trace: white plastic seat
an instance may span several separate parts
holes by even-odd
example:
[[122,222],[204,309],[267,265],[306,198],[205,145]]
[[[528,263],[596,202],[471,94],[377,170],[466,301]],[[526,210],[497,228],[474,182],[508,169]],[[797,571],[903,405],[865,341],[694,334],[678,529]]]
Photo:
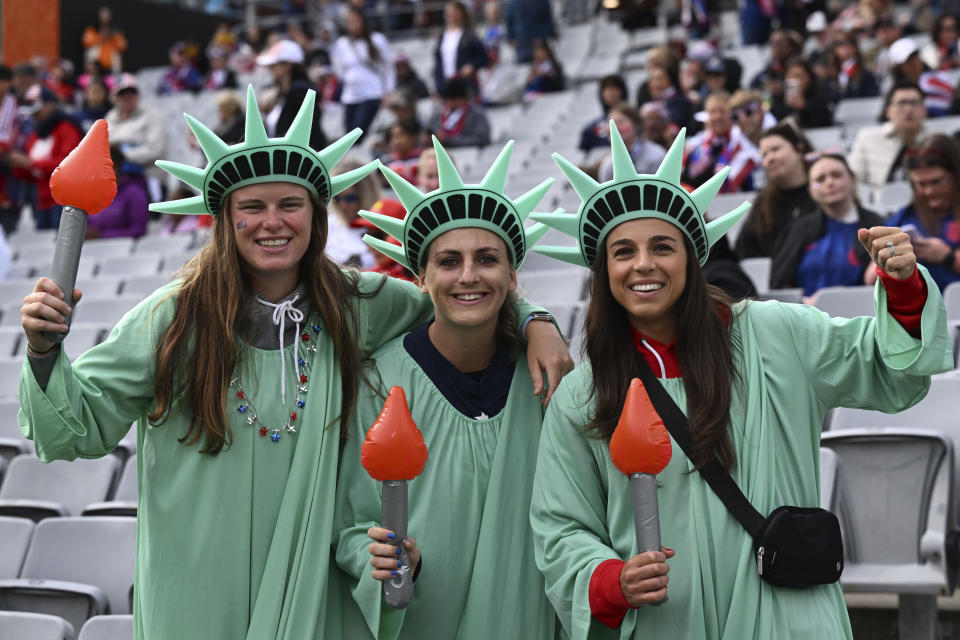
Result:
[[819,455],[821,492],[821,508],[828,510],[832,510],[835,502],[836,494],[838,470],[839,459],[836,453],[831,449],[821,446]]
[[164,256],[162,260],[161,274],[171,277],[192,258],[196,255],[198,251],[188,251],[181,253],[173,254]]
[[12,357],[0,357],[0,399],[14,399],[18,397],[19,385],[20,368],[23,362],[22,358]]
[[108,258],[130,256],[134,243],[134,238],[106,238],[104,239],[94,239],[85,241],[83,246],[82,253],[83,256],[96,259],[99,261]]
[[111,299],[81,300],[75,307],[74,314],[76,322],[95,323],[112,327],[117,324],[124,315],[141,301],[140,297],[121,295]]
[[46,262],[52,260],[55,248],[55,244],[54,239],[42,237],[37,237],[33,238],[26,238],[18,240],[10,239],[8,241],[16,256],[14,261],[22,263],[35,264],[39,262]]
[[913,197],[912,188],[909,182],[903,181],[887,183],[875,192],[875,196],[871,206],[882,214],[891,214],[899,210],[910,203]]
[[19,408],[19,401],[14,399],[0,400],[0,457],[8,462],[18,455],[32,451],[32,444],[21,435],[17,420],[17,415]]
[[147,235],[140,238],[133,247],[132,255],[141,256],[145,254],[156,254],[165,255],[185,252],[191,249],[194,242],[193,234],[185,233],[166,236],[162,235]]
[[834,115],[834,120],[845,125],[853,124],[864,125],[876,123],[883,108],[883,97],[869,97],[867,98],[848,98],[837,103]]
[[776,300],[781,302],[798,304],[803,302],[803,288],[789,288],[787,289],[772,289],[758,295],[758,300]]
[[42,462],[31,454],[22,454],[12,460],[3,483],[0,487],[0,515],[31,518],[36,521],[51,517],[77,515],[89,504],[106,500],[121,465],[115,456],[109,455],[96,459],[81,459],[69,462],[65,461]]
[[0,306],[16,305],[19,308],[23,303],[23,298],[35,289],[36,279],[30,278],[10,278],[12,279],[0,280]]
[[35,525],[31,519],[4,516],[0,516],[0,538],[3,542],[0,546],[0,579],[18,578],[19,576]]
[[137,460],[135,455],[127,460],[112,499],[107,501],[92,503],[85,508],[82,515],[87,516],[104,516],[111,515],[136,517],[137,513],[138,486],[137,471]]
[[98,277],[79,280],[76,284],[76,288],[80,289],[83,295],[82,297],[87,300],[99,298],[113,298],[118,294],[122,281],[121,277],[122,273],[117,272],[116,274],[104,275],[102,268]]
[[133,615],[103,615],[92,617],[86,622],[81,630],[77,640],[131,640],[134,635]]
[[130,614],[129,593],[133,583],[136,548],[136,519],[125,517],[89,517],[85,518],[51,518],[37,524],[19,579],[0,580],[0,609],[13,609],[58,615],[79,629],[88,618],[108,613]]
[[947,285],[943,292],[943,298],[947,313],[947,321],[960,321],[960,282],[954,282]]
[[141,275],[158,275],[162,259],[161,254],[141,254],[143,255],[102,258],[99,263],[99,274],[114,277]]
[[66,354],[72,360],[99,343],[113,326],[103,323],[90,323],[81,321],[81,322],[72,323],[69,331],[62,344]]
[[137,296],[144,298],[151,294],[158,289],[171,281],[168,273],[161,275],[147,275],[133,276],[125,279],[123,286],[123,295],[130,296]]
[[17,355],[21,339],[24,335],[23,330],[15,326],[0,326],[0,357],[12,357]]
[[75,636],[74,628],[65,620],[57,616],[44,614],[18,611],[0,611],[0,640],[74,640]]
[[772,262],[770,257],[758,257],[744,259],[740,261],[740,267],[750,278],[759,294],[763,295],[770,290],[769,282]]
[[843,146],[843,129],[838,126],[829,127],[809,128],[804,130],[804,133],[814,149],[830,149]]
[[854,318],[860,316],[873,316],[875,311],[874,306],[874,286],[852,286],[850,287],[830,287],[822,289],[818,294],[814,303],[816,307],[834,317]]
[[570,265],[570,268],[539,271],[521,271],[518,275],[520,295],[533,302],[545,305],[558,304],[572,304],[585,298],[588,270]]

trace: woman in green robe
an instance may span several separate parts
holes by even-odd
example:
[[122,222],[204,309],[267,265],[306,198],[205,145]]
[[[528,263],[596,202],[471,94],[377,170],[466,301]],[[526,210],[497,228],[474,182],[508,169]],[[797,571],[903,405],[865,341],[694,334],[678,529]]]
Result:
[[[318,153],[308,146],[315,93],[310,91],[286,137],[267,139],[252,88],[248,92],[245,142],[229,147],[201,123],[186,117],[210,162],[205,170],[170,162],[157,164],[202,192],[197,197],[151,205],[152,210],[183,214],[215,214],[212,240],[185,268],[182,277],[147,298],[119,322],[106,341],[71,362],[60,347],[44,338],[43,331],[65,331],[64,317],[70,312],[54,282],[44,278],[26,299],[21,314],[30,349],[20,377],[21,427],[42,460],[92,458],[109,454],[136,421],[138,442],[138,536],[134,600],[135,638],[300,639],[340,636],[337,591],[328,589],[334,497],[339,449],[356,396],[356,377],[362,357],[406,330],[425,322],[433,312],[428,300],[411,284],[379,276],[342,270],[323,253],[327,234],[326,200],[376,168],[374,163],[331,179],[330,170],[359,136],[359,129]],[[540,350],[529,360],[551,366],[562,361],[555,346],[560,337],[545,323],[536,323]],[[544,328],[555,335],[543,340]]]
[[[336,545],[337,563],[349,577],[349,590],[359,610],[346,613],[356,624],[345,628],[347,637],[384,640],[431,638],[500,638],[553,639],[556,619],[533,559],[533,542],[528,519],[533,472],[542,416],[516,345],[513,305],[517,269],[529,245],[547,229],[537,224],[524,231],[524,221],[551,181],[514,202],[502,195],[510,147],[505,148],[481,185],[463,185],[444,149],[435,141],[441,188],[426,195],[402,186],[404,180],[388,169],[381,169],[403,198],[408,214],[404,222],[370,213],[360,214],[404,243],[401,247],[367,238],[369,242],[418,274],[419,287],[432,297],[435,319],[386,345],[374,355],[375,369],[366,373],[370,386],[361,385],[356,412],[341,463],[336,522],[342,526]],[[396,385],[404,388],[413,419],[423,434],[429,456],[422,474],[409,482],[409,538],[404,542],[412,565],[405,568],[389,538],[394,533],[381,527],[381,487],[361,466],[361,444],[380,411],[389,388]],[[408,570],[416,579],[414,601],[405,609],[393,609],[383,600],[382,581]],[[418,242],[417,228],[427,232]]]
[[[585,323],[587,361],[563,380],[545,416],[531,507],[537,562],[566,633],[572,638],[696,638],[741,640],[851,638],[851,628],[839,583],[796,589],[775,587],[758,577],[752,539],[695,469],[717,458],[753,506],[765,516],[781,505],[819,506],[818,450],[822,421],[829,408],[841,406],[896,412],[918,402],[929,388],[929,376],[953,367],[943,304],[934,281],[916,261],[908,236],[895,228],[860,229],[859,238],[881,270],[876,292],[876,318],[833,319],[813,307],[766,302],[733,303],[705,283],[701,268],[712,246],[746,210],[748,204],[708,224],[702,216],[725,178],[724,171],[690,194],[679,185],[684,137],[682,131],[656,175],[637,175],[612,125],[615,180],[599,185],[562,158],[554,156],[584,202],[578,214],[536,214],[534,218],[576,237],[576,247],[536,247],[539,252],[594,270],[593,288]],[[609,446],[630,382],[647,365],[689,420],[695,460],[687,457],[674,441],[670,464],[657,476],[662,550],[637,553],[630,481],[611,461]]]

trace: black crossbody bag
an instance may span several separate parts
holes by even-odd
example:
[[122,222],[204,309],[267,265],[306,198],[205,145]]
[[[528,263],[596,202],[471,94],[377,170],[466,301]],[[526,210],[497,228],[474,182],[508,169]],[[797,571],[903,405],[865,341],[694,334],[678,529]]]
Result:
[[[824,509],[812,507],[779,506],[766,519],[756,510],[716,458],[699,470],[704,479],[734,517],[752,537],[758,574],[769,583],[781,587],[800,588],[836,582],[843,571],[843,549],[839,522],[834,514]],[[640,363],[640,376],[655,408],[663,420],[668,431],[687,456],[692,460],[692,441],[687,418],[666,391],[644,361]]]

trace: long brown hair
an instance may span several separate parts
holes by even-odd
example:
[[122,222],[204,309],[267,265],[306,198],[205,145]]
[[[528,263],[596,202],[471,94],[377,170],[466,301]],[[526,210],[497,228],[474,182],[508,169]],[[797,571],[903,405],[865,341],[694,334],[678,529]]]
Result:
[[[695,465],[700,468],[716,456],[728,471],[736,465],[735,454],[727,429],[735,374],[730,338],[725,322],[718,313],[719,308],[729,313],[731,301],[719,288],[708,285],[689,241],[684,237],[687,252],[686,287],[676,303],[676,349],[686,391],[688,420],[693,442]],[[607,251],[599,251],[593,265],[592,291],[585,321],[586,352],[593,366],[591,396],[595,401],[595,410],[586,431],[594,436],[609,439],[617,425],[631,380],[639,375],[640,367],[647,366],[634,346],[627,312],[612,295],[609,284]]]
[[[229,213],[230,200],[228,196],[212,227],[213,238],[182,270],[183,283],[178,292],[173,319],[159,340],[157,348],[156,406],[147,418],[156,425],[164,424],[177,409],[190,415],[190,427],[178,440],[190,447],[202,441],[200,452],[215,455],[232,443],[232,436],[224,400],[233,374],[243,354],[244,347],[236,338],[243,333],[241,307],[243,299],[251,291],[238,256]],[[300,264],[300,279],[305,283],[311,304],[320,314],[333,345],[341,376],[341,439],[345,436],[350,415],[357,394],[356,377],[362,359],[356,339],[358,327],[353,298],[373,296],[359,292],[357,272],[342,271],[324,252],[328,229],[326,207],[311,194],[313,210],[310,241]]]
[[[766,185],[757,196],[750,213],[744,225],[760,234],[769,233],[775,226],[779,207],[782,197],[782,189],[768,180]],[[798,154],[804,156],[812,151],[813,147],[803,132],[790,118],[766,130],[760,135],[760,141],[767,137],[776,136],[781,138],[791,145]]]

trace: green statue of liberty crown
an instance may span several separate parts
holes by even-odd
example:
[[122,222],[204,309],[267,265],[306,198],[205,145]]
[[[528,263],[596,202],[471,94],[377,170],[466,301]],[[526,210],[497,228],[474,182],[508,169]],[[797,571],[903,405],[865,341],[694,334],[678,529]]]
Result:
[[491,231],[503,239],[510,252],[512,264],[517,268],[521,265],[527,250],[549,230],[545,225],[536,224],[525,230],[524,223],[553,182],[552,178],[546,180],[516,200],[512,200],[503,194],[513,141],[506,144],[480,184],[464,184],[448,154],[434,136],[433,142],[437,158],[440,187],[435,191],[425,194],[389,168],[381,166],[381,170],[408,212],[403,220],[367,211],[361,211],[360,215],[385,232],[402,242],[401,247],[367,235],[362,238],[366,243],[417,274],[428,245],[438,236],[453,229],[478,227]]
[[580,266],[591,267],[608,233],[616,226],[627,221],[643,218],[658,218],[674,224],[685,234],[695,251],[699,263],[702,267],[708,258],[710,249],[751,207],[747,201],[733,211],[711,222],[706,222],[705,212],[723,184],[730,170],[727,166],[690,194],[681,184],[685,129],[680,130],[655,175],[638,174],[629,153],[612,119],[610,129],[614,176],[610,182],[599,183],[556,152],[553,157],[583,202],[575,215],[562,212],[532,214],[532,218],[577,239],[577,247],[536,246],[533,251]]
[[218,214],[226,196],[238,187],[265,182],[289,182],[303,186],[325,204],[333,196],[347,188],[375,170],[379,163],[375,161],[333,178],[329,172],[363,133],[358,127],[319,152],[314,151],[309,145],[315,101],[315,90],[308,91],[295,118],[286,134],[279,138],[268,138],[261,117],[252,85],[247,90],[244,142],[228,146],[211,130],[188,114],[183,114],[209,162],[204,169],[170,161],[158,160],[156,165],[199,191],[200,195],[183,199],[149,204],[150,211],[187,215]]

